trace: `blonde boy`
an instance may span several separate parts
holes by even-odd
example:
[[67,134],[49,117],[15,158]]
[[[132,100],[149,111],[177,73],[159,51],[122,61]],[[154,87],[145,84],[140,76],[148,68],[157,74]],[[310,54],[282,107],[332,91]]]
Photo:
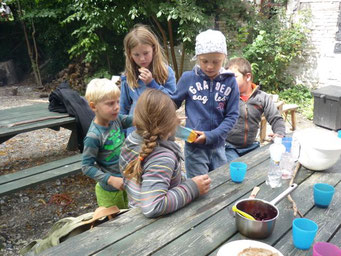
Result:
[[84,148],[82,158],[82,170],[84,174],[97,181],[96,188],[95,187],[97,202],[99,206],[109,207],[115,205],[122,209],[127,207],[127,196],[123,188],[123,180],[119,170],[118,164],[121,147],[125,138],[123,130],[132,126],[132,117],[119,114],[120,106],[119,102],[120,96],[120,90],[113,81],[104,78],[102,79],[95,79],[91,80],[87,87],[85,97],[88,101],[90,108],[95,112],[95,117],[90,126],[87,134],[84,140]]

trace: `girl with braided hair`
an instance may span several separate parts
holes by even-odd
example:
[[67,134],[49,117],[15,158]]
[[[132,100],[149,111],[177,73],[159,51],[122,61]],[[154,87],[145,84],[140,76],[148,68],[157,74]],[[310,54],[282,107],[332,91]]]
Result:
[[137,102],[133,120],[136,130],[129,135],[121,149],[121,153],[119,162],[120,168],[124,181],[124,186],[127,192],[130,207],[140,207],[143,214],[147,217],[155,217],[173,212],[181,208],[200,195],[207,193],[209,189],[211,181],[208,175],[197,176],[191,179],[185,180],[181,169],[182,153],[180,148],[174,141],[170,139],[175,133],[179,120],[176,114],[176,107],[168,95],[158,90],[152,89],[147,89],[142,93]]

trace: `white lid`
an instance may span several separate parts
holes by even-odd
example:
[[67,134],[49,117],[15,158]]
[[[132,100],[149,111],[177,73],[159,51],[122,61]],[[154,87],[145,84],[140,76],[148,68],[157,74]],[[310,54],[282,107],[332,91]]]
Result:
[[281,144],[282,142],[282,138],[280,137],[275,137],[274,139],[274,143],[277,144]]

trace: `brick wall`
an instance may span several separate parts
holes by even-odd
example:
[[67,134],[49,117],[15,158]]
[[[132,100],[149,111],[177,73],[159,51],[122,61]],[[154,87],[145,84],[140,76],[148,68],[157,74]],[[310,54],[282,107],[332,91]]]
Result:
[[307,27],[311,30],[309,41],[310,45],[306,50],[304,62],[293,64],[292,73],[297,76],[297,82],[302,83],[311,87],[323,87],[329,85],[334,85],[341,86],[341,0],[288,0],[287,12],[289,16],[292,14],[297,17],[301,10],[308,10],[311,14],[311,20]]

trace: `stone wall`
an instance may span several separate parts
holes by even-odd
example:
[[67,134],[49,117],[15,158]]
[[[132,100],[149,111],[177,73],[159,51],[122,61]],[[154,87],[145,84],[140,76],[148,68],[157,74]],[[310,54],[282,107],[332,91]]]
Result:
[[297,82],[302,83],[311,87],[322,87],[330,85],[334,85],[341,86],[341,0],[288,0],[287,14],[296,16],[297,17],[302,9],[311,13],[311,19],[308,27],[311,31],[309,40],[310,46],[306,49],[305,60],[301,63],[296,63],[291,71],[297,76]]

